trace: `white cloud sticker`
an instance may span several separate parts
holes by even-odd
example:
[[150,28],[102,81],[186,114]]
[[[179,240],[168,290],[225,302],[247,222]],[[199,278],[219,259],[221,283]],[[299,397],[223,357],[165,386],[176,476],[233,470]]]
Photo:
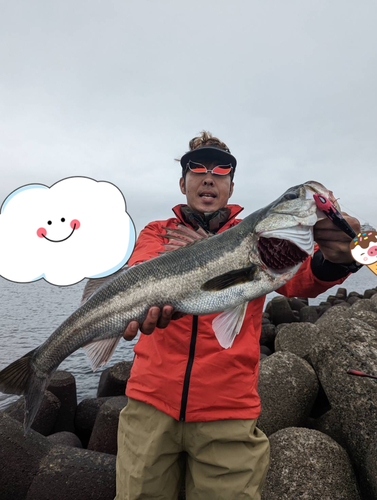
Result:
[[129,259],[133,251],[135,243],[135,230],[132,220],[127,213],[125,200],[120,190],[112,184],[83,177],[72,177],[60,181],[49,188],[40,184],[26,185],[16,190],[8,196],[1,207],[0,222],[0,275],[9,280],[19,282],[31,282],[42,278],[55,285],[72,285],[86,278],[98,278],[110,275],[122,267]]

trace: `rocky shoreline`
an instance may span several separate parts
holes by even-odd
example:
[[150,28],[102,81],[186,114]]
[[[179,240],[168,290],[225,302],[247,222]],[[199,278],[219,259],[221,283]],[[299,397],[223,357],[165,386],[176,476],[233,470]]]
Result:
[[[377,375],[377,288],[368,290],[362,295],[340,287],[336,293],[318,306],[309,306],[307,299],[276,297],[269,302],[262,318],[261,358],[258,388],[263,409],[257,425],[271,438],[271,463],[262,500],[330,499],[335,500],[377,500],[377,380],[347,374],[348,368]],[[115,496],[115,457],[117,449],[117,424],[120,411],[128,403],[124,393],[132,363],[124,361],[102,372],[97,397],[77,403],[75,379],[69,372],[59,371],[54,374],[31,430],[25,438],[23,434],[23,397],[0,414],[0,500],[74,500],[112,500]],[[186,497],[182,489],[178,500]]]

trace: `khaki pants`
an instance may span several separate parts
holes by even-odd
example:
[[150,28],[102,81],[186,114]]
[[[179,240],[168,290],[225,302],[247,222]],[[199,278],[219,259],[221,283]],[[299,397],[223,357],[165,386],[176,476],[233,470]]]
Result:
[[187,452],[186,478],[186,500],[259,500],[269,465],[269,442],[264,433],[256,428],[256,420],[228,420],[205,422],[180,422],[149,405],[129,398],[127,405],[120,414],[118,433],[117,478],[116,476],[117,490],[116,500],[177,500],[184,464],[182,451]]

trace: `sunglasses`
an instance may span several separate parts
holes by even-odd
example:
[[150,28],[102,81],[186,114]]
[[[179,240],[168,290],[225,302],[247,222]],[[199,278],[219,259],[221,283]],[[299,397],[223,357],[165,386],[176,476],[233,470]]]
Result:
[[218,165],[216,166],[212,169],[208,169],[203,165],[199,163],[194,162],[190,160],[186,165],[188,169],[192,172],[196,174],[206,174],[209,172],[214,175],[218,175],[223,176],[227,175],[232,171],[233,167],[231,164],[225,165]]

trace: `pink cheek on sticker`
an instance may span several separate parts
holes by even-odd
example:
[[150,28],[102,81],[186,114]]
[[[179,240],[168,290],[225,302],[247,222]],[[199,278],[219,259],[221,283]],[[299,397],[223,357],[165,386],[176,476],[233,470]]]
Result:
[[368,261],[368,257],[364,257],[363,259],[364,261]]
[[42,238],[47,235],[47,232],[45,228],[39,228],[37,231],[37,236],[41,238]]
[[70,224],[71,228],[76,230],[80,227],[80,223],[77,219],[73,219],[75,220],[72,220]]
[[371,257],[373,257],[377,255],[377,246],[373,246],[369,248],[367,254]]

